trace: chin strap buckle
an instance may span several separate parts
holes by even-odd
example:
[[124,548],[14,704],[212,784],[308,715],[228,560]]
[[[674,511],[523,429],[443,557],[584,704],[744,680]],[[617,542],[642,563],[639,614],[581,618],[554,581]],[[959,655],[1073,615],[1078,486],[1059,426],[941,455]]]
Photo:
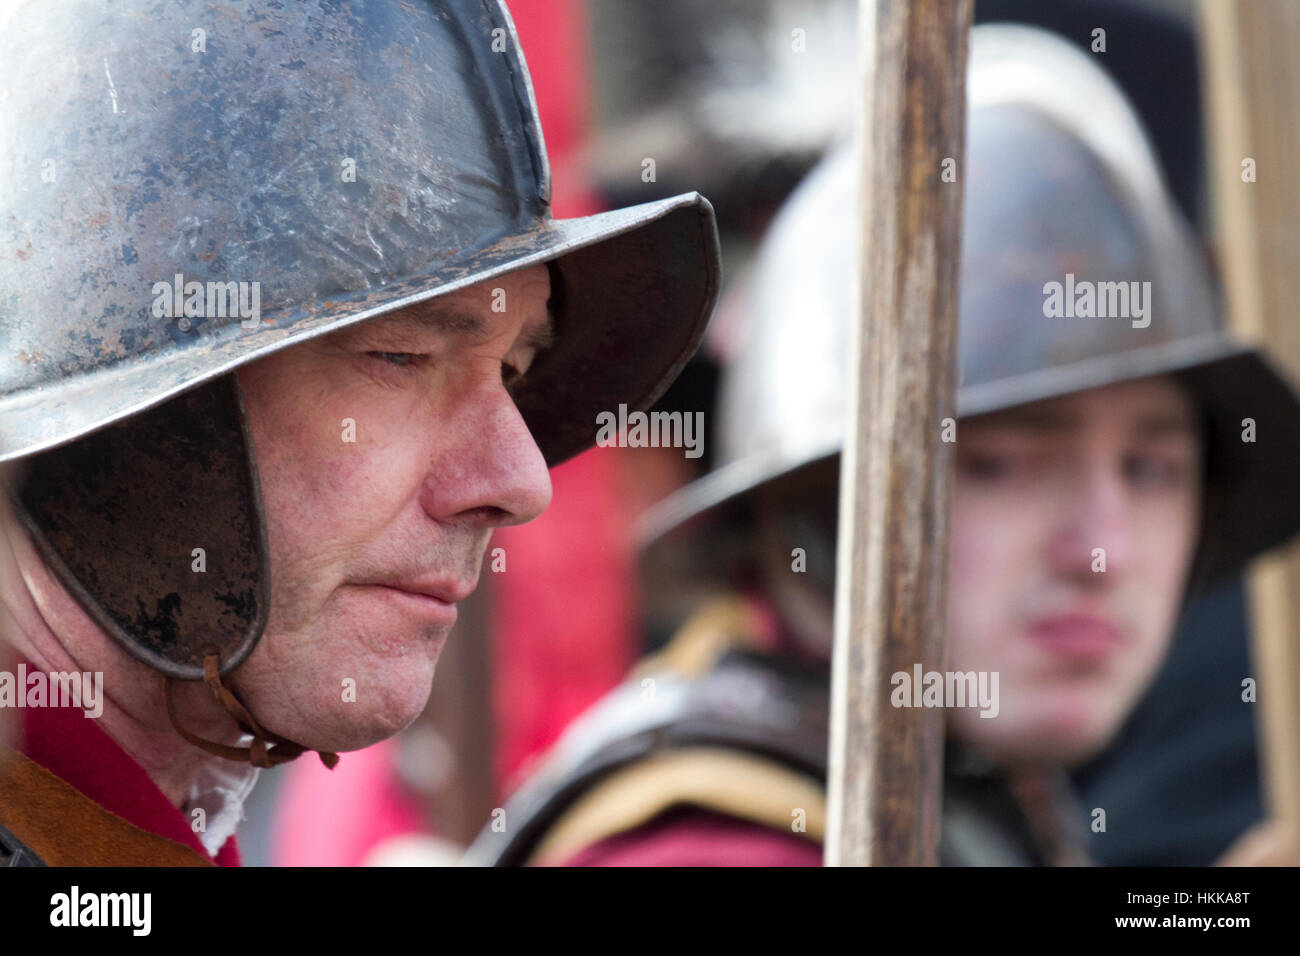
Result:
[[[254,739],[249,747],[237,747],[221,744],[202,738],[182,727],[176,716],[171,679],[164,676],[164,691],[168,715],[174,729],[186,741],[210,753],[227,759],[248,762],[258,768],[269,768],[295,759],[310,749],[263,729],[247,708],[221,680],[218,655],[209,653],[204,660],[204,681],[217,701],[245,733],[252,734]],[[332,770],[339,762],[338,753],[317,751],[322,763]]]

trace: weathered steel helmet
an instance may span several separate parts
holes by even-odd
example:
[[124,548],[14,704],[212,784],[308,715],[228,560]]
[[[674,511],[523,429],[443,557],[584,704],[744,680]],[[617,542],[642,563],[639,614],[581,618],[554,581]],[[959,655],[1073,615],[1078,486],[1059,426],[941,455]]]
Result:
[[[1213,294],[1192,235],[1168,197],[1147,139],[1118,86],[1085,54],[1050,33],[1020,26],[992,25],[973,29],[967,88],[969,99],[958,341],[958,415],[971,416],[1059,395],[1159,374],[1176,374],[1200,401],[1207,426],[1208,475],[1205,526],[1196,576],[1200,582],[1231,570],[1300,529],[1300,498],[1294,494],[1293,450],[1300,445],[1300,406],[1295,393],[1264,357],[1227,339],[1220,326]],[[718,468],[649,511],[641,525],[646,547],[692,517],[840,450],[845,429],[854,237],[858,169],[850,148],[830,154],[798,189],[769,231],[748,281],[720,309],[719,322],[739,316],[734,355],[725,370],[720,393]],[[1150,281],[1146,318],[1046,317],[1046,283],[1123,282]],[[1257,443],[1242,442],[1244,418],[1256,420]]]
[[[27,480],[13,490],[18,513],[56,573],[99,625],[132,654],[173,678],[198,679],[215,653],[222,675],[242,664],[263,632],[270,598],[267,546],[256,464],[233,369],[286,347],[529,265],[551,263],[557,346],[537,358],[515,399],[548,463],[558,463],[593,443],[598,410],[648,406],[667,387],[697,345],[717,294],[719,253],[711,206],[695,193],[579,219],[551,219],[549,169],[530,79],[508,10],[500,0],[340,0],[306,3],[123,2],[7,3],[0,12],[0,384],[0,461],[22,459]],[[206,574],[191,573],[191,549],[206,548]]]

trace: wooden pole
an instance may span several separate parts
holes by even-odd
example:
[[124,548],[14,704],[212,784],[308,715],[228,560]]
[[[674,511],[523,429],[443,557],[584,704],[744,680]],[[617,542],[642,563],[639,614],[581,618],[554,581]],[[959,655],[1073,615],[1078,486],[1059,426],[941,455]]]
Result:
[[[863,96],[858,142],[861,161],[858,321],[851,347],[850,412],[841,468],[826,860],[828,865],[918,865],[936,862],[942,777],[943,714],[939,709],[890,707],[890,675],[919,663],[927,670],[943,668],[948,519],[951,455],[939,436],[943,419],[954,416],[954,379],[965,109],[965,67],[972,6],[969,0],[863,0],[860,6],[860,67]],[[945,161],[956,176],[944,177]]]
[[[1216,216],[1229,326],[1240,336],[1265,347],[1295,381],[1300,381],[1300,82],[1300,5],[1293,0],[1204,0],[1200,20],[1208,99],[1212,181],[1210,190]],[[1294,547],[1256,563],[1250,575],[1254,675],[1257,679],[1265,795],[1270,815],[1300,833],[1300,642],[1295,622],[1300,621],[1300,548]]]

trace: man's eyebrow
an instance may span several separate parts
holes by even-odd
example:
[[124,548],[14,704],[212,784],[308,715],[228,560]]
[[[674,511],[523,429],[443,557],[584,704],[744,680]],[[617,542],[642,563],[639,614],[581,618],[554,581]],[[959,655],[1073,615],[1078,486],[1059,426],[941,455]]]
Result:
[[[440,307],[434,304],[425,305],[421,304],[400,310],[385,317],[390,323],[433,330],[441,333],[465,336],[476,342],[491,338],[491,331],[487,324],[480,316],[468,311]],[[553,347],[556,341],[555,323],[552,314],[548,308],[546,323],[533,327],[524,333],[523,344],[539,352]]]
[[1146,438],[1157,438],[1169,436],[1187,435],[1196,436],[1200,426],[1185,413],[1163,413],[1145,417],[1136,423],[1134,431],[1138,436]]
[[480,317],[470,312],[441,307],[435,304],[419,304],[392,314],[388,317],[393,323],[418,326],[449,334],[465,336],[479,342],[489,337],[487,325]]
[[[1041,435],[1065,434],[1082,427],[1082,419],[1078,415],[1062,409],[1025,407],[1010,409],[990,415],[988,421],[989,426],[1019,429]],[[1199,425],[1186,413],[1169,411],[1153,412],[1140,418],[1132,425],[1132,434],[1142,438],[1159,438],[1175,435],[1197,435]]]
[[1022,408],[1012,408],[989,416],[988,422],[990,426],[1016,428],[1043,434],[1066,432],[1078,429],[1082,423],[1079,416],[1060,409],[1029,406]]

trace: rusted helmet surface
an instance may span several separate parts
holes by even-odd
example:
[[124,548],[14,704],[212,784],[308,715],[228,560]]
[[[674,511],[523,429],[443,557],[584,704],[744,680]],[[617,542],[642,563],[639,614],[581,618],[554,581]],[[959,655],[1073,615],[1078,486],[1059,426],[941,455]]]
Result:
[[[532,264],[551,263],[557,345],[537,359],[515,399],[548,463],[557,464],[593,443],[598,411],[653,404],[697,346],[717,294],[718,252],[712,209],[695,193],[579,219],[552,219],[548,162],[526,65],[507,8],[496,0],[285,3],[200,0],[48,3],[18,0],[0,8],[0,445],[0,461],[22,459],[27,479],[16,492],[21,516],[54,569],[102,627],[140,658],[174,677],[200,678],[204,649],[219,649],[223,674],[247,658],[263,629],[269,593],[265,534],[255,462],[233,369],[283,348]],[[192,573],[190,554],[197,541],[206,543],[207,573]]]

